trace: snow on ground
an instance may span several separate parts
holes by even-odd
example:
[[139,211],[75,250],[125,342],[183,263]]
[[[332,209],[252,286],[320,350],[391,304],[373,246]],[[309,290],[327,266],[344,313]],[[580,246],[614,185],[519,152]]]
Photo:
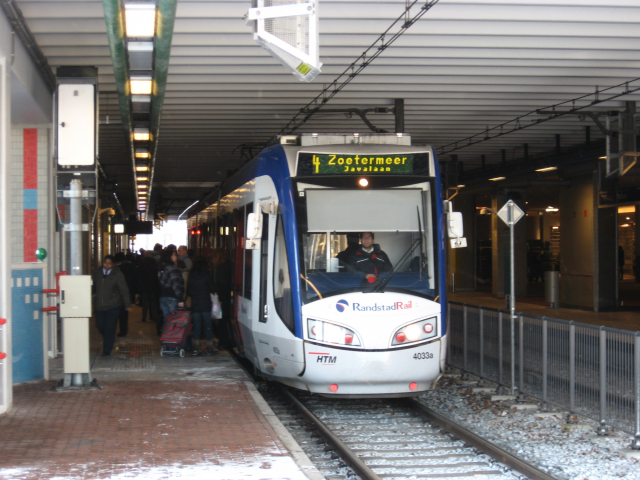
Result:
[[482,393],[473,393],[469,384],[452,377],[442,379],[435,390],[419,397],[421,402],[490,441],[533,464],[555,477],[565,480],[604,480],[615,479],[640,480],[640,460],[628,459],[621,455],[620,451],[629,447],[632,436],[624,432],[614,431],[611,436],[601,437],[594,435],[597,423],[584,417],[571,417],[578,423],[567,423],[567,413],[559,411],[557,416],[539,417],[534,410],[516,410],[510,407],[516,402],[492,402]]
[[[190,480],[309,480],[290,457],[265,457],[259,461],[235,462],[222,465],[208,464],[184,465],[178,464],[162,466],[146,467],[137,464],[116,466],[122,473],[100,473],[96,475],[89,473],[80,464],[70,469],[71,473],[62,476],[44,477],[53,480],[69,480],[98,478],[102,480],[125,480],[129,479],[144,480],[171,480],[175,479]],[[9,469],[0,469],[0,479],[20,480],[34,477],[35,471],[29,468],[23,469],[13,468]]]

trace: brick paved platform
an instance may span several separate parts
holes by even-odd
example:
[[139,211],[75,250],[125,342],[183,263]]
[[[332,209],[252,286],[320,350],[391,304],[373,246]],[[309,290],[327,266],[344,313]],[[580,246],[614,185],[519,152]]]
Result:
[[10,412],[0,416],[0,479],[174,479],[286,479],[299,480],[316,479],[320,476],[286,433],[280,440],[274,429],[283,432],[277,421],[231,356],[224,353],[209,357],[160,357],[158,339],[151,325],[133,320],[128,337],[118,339],[119,349],[110,357],[100,357],[100,339],[92,334],[92,371],[103,390],[58,392],[53,389],[62,375],[62,361],[59,357],[51,362],[50,380],[17,385],[14,389],[14,406]]

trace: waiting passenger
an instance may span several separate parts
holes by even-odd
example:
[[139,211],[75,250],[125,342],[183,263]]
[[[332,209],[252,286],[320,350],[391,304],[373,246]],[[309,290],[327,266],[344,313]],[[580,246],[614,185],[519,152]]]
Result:
[[158,322],[157,329],[159,336],[167,316],[179,307],[184,307],[184,282],[182,274],[177,265],[178,258],[176,250],[168,248],[163,251],[158,276],[161,288],[160,299],[160,305],[163,315],[159,318],[162,323]]
[[120,312],[124,308],[128,313],[131,309],[130,296],[125,278],[119,268],[115,266],[114,256],[108,255],[104,257],[102,266],[97,268],[92,275],[93,286],[92,288],[95,295],[95,318],[97,328],[103,337],[103,351],[102,356],[109,356],[112,350],[115,341],[116,329]]
[[[118,252],[114,257],[117,266],[125,277],[129,293],[131,299],[130,303],[135,305],[138,283],[138,270],[130,260],[129,261],[123,252]],[[128,323],[129,313],[126,309],[122,309],[119,316],[119,330],[118,337],[126,337],[128,332]]]
[[233,287],[233,280],[234,270],[233,265],[229,257],[229,252],[222,248],[215,248],[213,252],[214,280],[215,289],[221,304],[222,312],[222,318],[216,321],[217,333],[219,340],[219,349],[224,348],[228,350],[232,349],[235,342],[232,331],[232,313],[231,302]]
[[152,251],[147,251],[140,262],[139,273],[139,281],[138,290],[140,294],[140,302],[142,309],[142,322],[145,322],[148,314],[151,322],[157,325],[160,323],[159,306],[159,298],[161,289],[158,277],[158,265],[152,255]]
[[347,261],[349,268],[366,274],[366,278],[371,284],[375,281],[380,273],[384,272],[388,272],[393,269],[391,261],[385,252],[381,250],[379,245],[374,243],[374,236],[373,232],[363,232],[360,236],[360,247],[350,251]]
[[[193,265],[188,277],[186,297],[191,297],[191,309],[193,313],[193,332],[194,356],[205,354],[212,354],[217,352],[213,342],[213,333],[211,311],[212,313],[212,303],[211,296],[215,291],[214,284],[206,260],[202,257],[198,257]],[[203,329],[206,341],[201,339],[201,332]]]

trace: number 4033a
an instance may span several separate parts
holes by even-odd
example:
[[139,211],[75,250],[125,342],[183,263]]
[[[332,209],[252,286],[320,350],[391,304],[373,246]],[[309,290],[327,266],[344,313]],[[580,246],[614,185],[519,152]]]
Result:
[[433,353],[427,352],[424,352],[420,353],[415,353],[413,356],[413,358],[417,360],[426,359],[433,359],[434,357]]

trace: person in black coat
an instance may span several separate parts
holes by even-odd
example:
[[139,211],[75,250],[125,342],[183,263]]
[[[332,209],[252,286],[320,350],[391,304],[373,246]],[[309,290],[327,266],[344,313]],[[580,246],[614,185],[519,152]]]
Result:
[[222,319],[217,320],[217,332],[219,339],[219,348],[232,348],[235,343],[232,331],[231,295],[233,288],[233,265],[229,258],[229,252],[222,248],[216,248],[213,252],[214,278],[215,292],[217,293],[222,309]]
[[129,311],[131,307],[130,296],[125,278],[119,268],[115,266],[114,256],[108,255],[104,257],[103,264],[92,273],[92,291],[94,295],[94,302],[96,326],[103,337],[103,356],[110,356],[115,340],[117,323],[121,309]]
[[[116,264],[124,276],[126,281],[130,297],[130,304],[134,304],[138,285],[138,271],[134,264],[128,260],[123,252],[119,252],[114,256]],[[119,316],[119,330],[118,337],[126,337],[128,332],[128,321],[129,311],[126,309],[122,309]]]
[[[189,274],[187,285],[187,297],[191,297],[191,308],[193,316],[193,322],[194,326],[192,335],[194,347],[193,355],[201,355],[205,353],[213,354],[217,351],[213,344],[213,334],[211,313],[212,307],[211,294],[215,291],[213,283],[206,260],[202,257],[197,257]],[[205,340],[201,340],[201,330],[204,330]]]
[[139,277],[138,289],[140,297],[140,302],[142,309],[142,322],[146,322],[147,314],[149,314],[150,321],[155,324],[159,324],[159,303],[160,283],[158,277],[158,263],[154,258],[150,250],[141,260],[139,267]]

